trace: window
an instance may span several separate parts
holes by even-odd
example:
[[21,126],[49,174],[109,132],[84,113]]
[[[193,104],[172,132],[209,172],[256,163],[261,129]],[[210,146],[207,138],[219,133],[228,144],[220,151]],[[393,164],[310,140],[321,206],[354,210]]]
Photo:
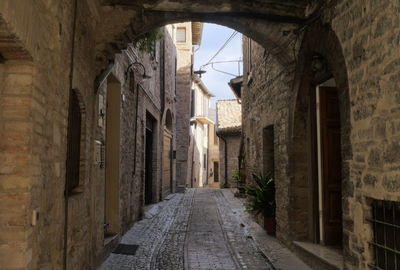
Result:
[[66,189],[67,195],[72,193],[74,189],[79,186],[80,170],[80,163],[81,141],[81,130],[82,118],[81,109],[79,104],[79,100],[77,94],[75,90],[71,90],[70,94],[69,103],[68,121],[67,146],[66,178]]
[[208,98],[205,96],[203,96],[202,104],[203,106],[203,110],[202,115],[206,117],[208,117]]
[[265,175],[272,174],[273,176],[274,170],[274,129],[273,125],[272,125],[265,127],[263,130],[263,143],[262,147],[263,155],[263,174]]
[[184,27],[179,27],[177,28],[176,37],[176,42],[185,43],[186,41],[186,28]]
[[206,154],[203,154],[203,168],[206,169],[207,162],[207,158]]
[[373,269],[380,269],[384,270],[395,269],[400,269],[400,202],[374,200],[372,203],[372,218],[368,220],[372,223],[373,231],[373,241],[371,244],[374,250],[374,264],[369,266]]

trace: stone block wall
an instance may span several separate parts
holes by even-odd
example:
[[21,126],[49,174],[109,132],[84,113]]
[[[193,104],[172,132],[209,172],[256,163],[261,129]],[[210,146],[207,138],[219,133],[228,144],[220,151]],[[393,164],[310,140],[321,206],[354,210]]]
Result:
[[[69,82],[73,14],[72,1],[44,1],[30,2],[1,1],[0,6],[0,13],[14,37],[20,39],[20,44],[30,56],[31,63],[17,62],[8,58],[2,69],[9,70],[10,74],[8,81],[11,98],[1,97],[2,117],[7,117],[10,113],[14,119],[10,119],[9,124],[2,118],[2,128],[25,135],[21,137],[14,134],[1,133],[14,141],[4,140],[1,152],[3,157],[8,154],[4,150],[13,146],[15,152],[1,164],[19,164],[19,172],[12,175],[21,181],[22,189],[14,190],[14,195],[8,191],[4,201],[12,202],[12,198],[22,197],[18,201],[19,207],[24,215],[18,220],[6,219],[7,229],[19,234],[20,244],[6,245],[1,247],[2,266],[15,269],[49,269],[63,265],[64,228],[64,204],[66,141],[68,102],[69,88],[79,89],[86,112],[84,121],[85,147],[82,156],[87,166],[82,172],[83,178],[81,183],[85,192],[72,198],[69,205],[69,220],[75,220],[75,224],[70,227],[69,235],[72,242],[78,239],[79,243],[71,253],[70,267],[76,268],[86,268],[91,262],[91,251],[89,238],[90,220],[89,216],[91,189],[90,184],[90,150],[92,122],[94,63],[93,41],[96,22],[88,11],[87,2],[80,1],[76,31],[75,77],[72,86]],[[39,212],[39,219],[34,227],[30,224],[33,210]],[[9,180],[10,167],[6,176]],[[7,231],[2,230],[2,234],[7,235]]]
[[293,68],[283,66],[267,51],[259,44],[244,37],[243,47],[244,63],[244,89],[242,92],[242,128],[245,154],[245,160],[247,177],[246,182],[251,183],[253,173],[259,174],[263,172],[263,144],[263,128],[273,125],[274,129],[274,153],[275,173],[277,194],[281,194],[277,198],[277,236],[284,241],[287,237],[289,219],[288,214],[288,207],[290,198],[289,193],[288,162],[288,148],[289,132],[288,128],[289,114],[289,93],[291,85]]
[[191,91],[192,81],[192,60],[193,50],[191,40],[192,35],[191,28],[191,22],[185,22],[187,23],[176,24],[176,27],[186,27],[186,35],[187,43],[176,43],[177,53],[177,76],[176,83],[177,95],[176,97],[177,101],[176,110],[178,111],[176,123],[176,133],[178,138],[176,144],[177,155],[176,166],[176,170],[178,191],[183,191],[186,186],[190,181],[190,170],[188,170],[188,158],[190,139],[189,140],[190,110]]
[[336,16],[332,21],[332,27],[340,41],[347,68],[351,111],[350,116],[351,128],[350,143],[353,156],[349,159],[349,179],[344,199],[344,224],[345,266],[349,269],[360,269],[367,268],[367,264],[373,262],[373,253],[371,247],[368,243],[373,238],[371,224],[365,219],[371,216],[370,203],[372,199],[400,201],[399,170],[399,156],[398,152],[400,135],[399,118],[400,104],[399,100],[400,80],[400,2],[395,0],[385,1],[340,1],[335,11]]
[[[172,26],[170,25],[165,27],[163,43],[164,49],[164,64],[165,69],[163,74],[165,83],[164,87],[165,91],[164,104],[164,109],[162,123],[164,128],[168,126],[167,119],[167,112],[171,113],[172,123],[171,122],[172,128],[172,151],[176,150],[177,135],[176,131],[177,125],[177,111],[176,106],[177,102],[176,98],[177,94],[177,87],[176,83],[177,75],[177,51],[171,33]],[[177,187],[176,170],[176,158],[172,160],[172,189],[170,186],[170,181],[168,180],[168,184],[163,186],[163,197],[169,194],[171,190],[175,192]]]
[[32,80],[35,74],[35,69],[31,61],[15,60],[0,66],[0,78],[2,82],[0,88],[0,197],[3,203],[0,208],[1,216],[0,228],[1,232],[0,241],[0,265],[11,268],[23,268],[29,265],[32,254],[31,248],[25,244],[32,233],[31,224],[29,217],[31,203],[35,199],[30,193],[33,184],[40,180],[33,165],[38,160],[32,154],[33,126],[32,122],[33,110],[37,103],[32,94],[33,90]]
[[[106,101],[107,78],[98,88],[94,83],[99,69],[95,62],[95,45],[100,8],[92,1],[77,1],[76,23],[74,23],[74,1],[6,1],[0,2],[0,22],[1,36],[16,42],[12,47],[15,54],[4,54],[5,62],[0,64],[0,138],[0,196],[2,200],[1,217],[0,265],[9,269],[62,269],[64,262],[64,231],[67,227],[67,269],[93,269],[101,263],[104,255],[103,221],[104,217],[104,171],[95,160],[95,140],[104,140],[104,127],[98,127],[99,94],[103,95],[103,107]],[[152,81],[146,82],[143,87],[154,97],[146,99],[142,90],[139,99],[138,122],[132,121],[135,115],[138,74],[142,71],[135,71],[137,79],[133,86],[124,76],[129,61],[124,53],[116,56],[112,75],[121,85],[122,100],[121,109],[121,154],[120,203],[121,233],[125,232],[141,215],[143,187],[143,119],[146,106],[155,114],[160,115],[159,108],[154,108],[154,103],[161,104],[160,90],[159,59],[152,62],[148,56],[144,61],[147,71],[154,72]],[[77,90],[83,115],[83,123],[81,161],[80,193],[69,197],[67,207],[64,195],[69,92],[70,88]],[[71,59],[74,63],[72,86],[69,81]],[[31,224],[33,210],[39,213],[37,223]],[[75,33],[74,57],[71,58],[73,29]],[[169,68],[175,68],[175,59],[170,57],[168,61]],[[134,155],[137,155],[136,172],[133,176]],[[132,135],[138,125],[137,143]],[[155,183],[159,183],[160,173],[155,173]]]
[[[220,187],[236,187],[235,183],[232,182],[232,178],[235,171],[239,170],[239,165],[238,161],[239,159],[240,143],[241,139],[240,134],[229,134],[223,133],[225,134],[219,134],[220,139],[219,142],[219,159],[220,163],[219,165],[220,183]],[[225,142],[227,146],[227,161],[226,163],[225,156]],[[227,162],[227,174],[225,174],[225,168]]]
[[[372,225],[365,219],[371,216],[371,203],[372,199],[399,201],[397,155],[399,132],[397,125],[399,106],[398,98],[399,82],[399,23],[400,17],[398,12],[400,7],[399,1],[339,1],[336,7],[324,11],[321,21],[309,26],[302,37],[297,54],[296,66],[281,66],[262,46],[252,43],[252,72],[248,75],[245,67],[245,88],[242,93],[243,109],[243,135],[244,139],[247,171],[255,172],[262,171],[262,128],[274,124],[275,160],[275,172],[277,192],[277,236],[290,246],[293,239],[308,240],[312,237],[312,225],[310,219],[310,167],[307,162],[308,156],[310,125],[307,119],[310,105],[304,87],[311,78],[310,72],[307,68],[314,53],[321,55],[326,59],[329,70],[335,79],[339,90],[342,142],[342,160],[343,244],[345,269],[367,269],[369,263],[373,263],[373,251],[369,243],[373,240]],[[244,46],[245,64],[247,52],[248,46]]]
[[[114,59],[114,54],[100,55],[100,52],[114,52],[129,41],[116,38],[129,24],[134,36],[147,27],[159,25],[155,19],[147,24],[130,9],[109,6],[101,8],[92,0],[81,1],[51,0],[1,0],[0,5],[0,35],[10,40],[18,53],[13,56],[1,55],[7,62],[0,64],[0,129],[1,133],[0,152],[0,195],[3,201],[1,228],[0,262],[2,266],[17,269],[57,269],[63,266],[64,248],[65,201],[64,197],[68,102],[70,87],[78,90],[84,110],[84,144],[82,155],[82,193],[70,197],[68,205],[68,257],[68,269],[82,269],[95,268],[103,252],[101,200],[103,175],[93,160],[94,140],[97,135],[96,97],[94,81],[106,59]],[[370,216],[370,199],[400,200],[398,183],[399,165],[399,87],[400,3],[396,0],[339,0],[335,6],[325,9],[317,23],[308,25],[294,44],[289,43],[283,52],[295,53],[294,61],[278,61],[260,46],[255,46],[254,72],[251,79],[245,78],[248,89],[243,91],[243,133],[248,171],[262,171],[261,156],[262,128],[274,124],[275,138],[275,175],[277,182],[277,204],[278,237],[289,245],[295,237],[306,238],[309,233],[296,228],[306,228],[303,214],[288,220],[292,213],[302,213],[291,206],[306,203],[306,189],[303,185],[307,179],[304,150],[295,143],[307,135],[307,122],[298,121],[308,110],[307,104],[302,104],[298,77],[302,75],[314,51],[324,55],[342,89],[341,97],[342,126],[343,183],[344,255],[346,269],[364,269],[373,259],[373,253],[368,243],[372,238],[372,228],[365,218]],[[275,34],[279,34],[278,44],[286,30],[297,29],[297,25],[281,26],[261,20],[253,21],[248,18],[209,18],[249,33],[270,48]],[[177,65],[180,73],[187,77],[177,81],[178,85],[190,80],[191,52],[185,51],[185,60]],[[185,184],[187,173],[186,159],[177,156],[177,177]],[[180,121],[177,116],[177,133],[187,134],[188,117]],[[183,135],[177,142],[177,150],[187,151],[189,136]],[[133,202],[140,199],[133,190],[141,189],[138,185],[122,195]],[[190,100],[190,83],[187,90],[177,97],[178,102]],[[124,215],[135,218],[136,208],[123,207]],[[128,183],[131,166],[122,167],[124,183]],[[39,211],[39,219],[35,227],[31,225],[32,210]],[[76,31],[74,57],[71,58],[73,33],[74,27]],[[147,87],[154,94],[160,82],[155,82]],[[135,99],[126,91],[127,105],[131,106]],[[76,25],[74,20],[74,3],[78,3]],[[143,177],[143,170],[138,163],[137,177]],[[132,147],[123,152],[124,157],[131,156]],[[137,144],[144,145],[144,136],[138,136]],[[130,131],[124,135],[124,142],[130,142]],[[142,118],[137,125],[144,131],[144,123]],[[189,112],[189,105],[183,105],[182,112]],[[157,19],[173,22],[174,17]],[[112,74],[122,78],[121,70]],[[69,78],[72,71],[74,76],[71,84]],[[144,112],[144,100],[139,111]],[[74,70],[69,68],[73,58]],[[153,101],[146,101],[150,109]],[[143,155],[141,148],[136,153]]]

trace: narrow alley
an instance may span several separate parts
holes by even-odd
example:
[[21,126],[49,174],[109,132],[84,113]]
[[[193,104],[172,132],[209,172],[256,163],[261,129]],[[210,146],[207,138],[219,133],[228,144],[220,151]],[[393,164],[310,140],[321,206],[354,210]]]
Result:
[[400,270],[400,0],[31,0],[0,0],[0,270],[193,270],[277,269],[288,270]]
[[[165,201],[149,206],[146,210],[144,219],[133,226],[123,237],[120,245],[101,266],[99,270],[118,270],[139,269],[176,270],[180,269],[201,270],[223,270],[246,269],[258,270],[267,269],[309,269],[306,265],[271,237],[264,234],[257,234],[257,229],[263,229],[249,219],[241,201],[233,196],[232,189],[188,189],[184,194],[180,193],[170,195]],[[268,241],[270,246],[269,250],[263,252],[259,247],[259,241]]]

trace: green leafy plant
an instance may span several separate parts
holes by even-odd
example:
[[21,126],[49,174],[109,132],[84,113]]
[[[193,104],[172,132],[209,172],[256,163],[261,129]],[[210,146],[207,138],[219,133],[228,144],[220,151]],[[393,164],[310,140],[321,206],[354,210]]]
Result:
[[243,173],[241,171],[237,170],[233,172],[232,178],[233,182],[237,184],[238,185],[242,184],[245,181],[241,180],[243,179]]
[[164,37],[164,32],[162,28],[157,28],[152,30],[141,35],[133,41],[133,46],[137,48],[141,51],[149,53],[152,53],[155,48],[155,46],[156,42],[163,39]]
[[256,185],[246,185],[245,189],[248,196],[248,200],[247,211],[248,211],[257,215],[261,214],[265,217],[275,217],[276,206],[275,197],[275,182],[273,176],[270,174],[265,176],[253,174],[253,178]]

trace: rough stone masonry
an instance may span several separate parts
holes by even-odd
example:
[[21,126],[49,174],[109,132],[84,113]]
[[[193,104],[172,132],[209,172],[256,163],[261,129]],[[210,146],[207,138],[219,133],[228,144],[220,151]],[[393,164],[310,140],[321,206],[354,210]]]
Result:
[[[221,24],[236,29],[260,44],[260,56],[254,64],[260,67],[253,75],[254,86],[244,93],[248,101],[243,103],[244,135],[249,138],[247,160],[249,173],[262,168],[258,144],[263,125],[274,125],[277,192],[277,238],[292,247],[292,241],[310,239],[308,221],[307,195],[308,167],[306,162],[309,102],[306,89],[315,79],[310,60],[317,54],[324,59],[340,90],[342,172],[343,262],[345,269],[365,269],[374,261],[373,250],[369,244],[373,237],[372,226],[365,218],[371,215],[370,202],[377,199],[382,200],[399,201],[399,175],[400,103],[399,99],[400,65],[400,2],[396,0],[340,0],[327,2],[313,1],[189,1],[162,1],[90,0],[80,1],[52,0],[22,1],[2,0],[0,4],[0,191],[1,207],[0,266],[6,269],[62,269],[64,260],[65,188],[69,89],[79,89],[85,109],[84,129],[86,148],[82,170],[84,192],[70,199],[67,219],[72,222],[69,233],[74,240],[68,243],[69,269],[93,269],[101,263],[104,250],[102,241],[103,231],[97,227],[96,220],[102,219],[102,214],[95,211],[97,205],[96,198],[101,191],[95,187],[102,184],[94,166],[94,141],[98,116],[96,108],[95,79],[133,38],[157,26],[180,21],[202,21]],[[40,214],[38,223],[32,227],[32,215],[37,210]]]

